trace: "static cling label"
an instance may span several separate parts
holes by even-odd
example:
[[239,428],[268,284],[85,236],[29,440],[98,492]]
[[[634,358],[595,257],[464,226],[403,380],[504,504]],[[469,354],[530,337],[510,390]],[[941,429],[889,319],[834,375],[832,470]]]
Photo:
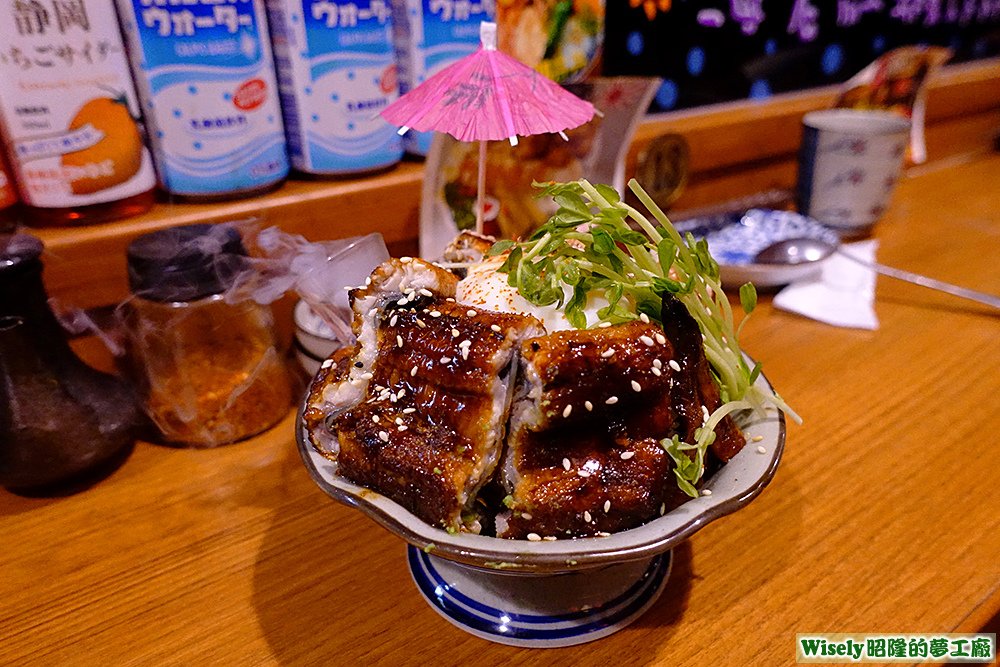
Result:
[[151,158],[143,142],[139,117],[140,111],[111,0],[9,0],[0,4],[0,120],[4,127],[10,159],[26,204],[42,208],[71,208],[116,201],[151,190],[156,184]]
[[[480,22],[494,20],[495,5],[493,0],[392,0],[394,40],[399,71],[400,93],[404,94],[452,63],[474,52],[479,46]],[[410,131],[402,138],[406,152],[426,156],[434,133]]]
[[261,0],[118,0],[126,34],[130,43],[134,69],[152,130],[151,137],[157,168],[164,190],[184,196],[211,196],[261,188],[283,179],[289,170],[271,50]]
[[394,164],[402,157],[402,145],[395,128],[381,118],[378,113],[399,96],[391,35],[391,11],[387,0],[267,0],[272,27],[291,159],[297,169],[311,173],[342,174],[361,172]]

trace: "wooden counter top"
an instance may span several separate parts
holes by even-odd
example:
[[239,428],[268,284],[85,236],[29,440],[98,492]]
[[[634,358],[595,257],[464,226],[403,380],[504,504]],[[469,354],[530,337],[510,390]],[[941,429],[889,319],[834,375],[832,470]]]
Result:
[[[975,632],[1000,612],[1000,451],[1000,312],[911,285],[879,277],[876,306],[882,328],[871,332],[835,328],[775,310],[766,295],[744,333],[744,348],[763,362],[766,375],[805,418],[804,426],[790,426],[784,459],[772,484],[748,507],[707,527],[675,550],[675,567],[663,597],[634,626],[596,643],[546,652],[495,645],[462,633],[443,620],[420,598],[406,571],[403,543],[359,513],[328,499],[310,480],[292,443],[292,416],[263,437],[215,450],[172,449],[140,443],[120,470],[85,492],[62,498],[25,498],[0,490],[0,664],[119,665],[472,665],[772,665],[793,663],[796,632]],[[1000,156],[992,154],[920,168],[902,182],[889,215],[877,228],[881,261],[1000,295]]]

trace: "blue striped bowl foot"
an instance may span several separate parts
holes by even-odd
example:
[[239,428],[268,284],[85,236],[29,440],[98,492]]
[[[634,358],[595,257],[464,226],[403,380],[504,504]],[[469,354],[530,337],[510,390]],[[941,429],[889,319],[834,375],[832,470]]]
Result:
[[642,615],[659,598],[671,570],[672,554],[669,550],[649,560],[624,563],[553,575],[530,575],[484,571],[430,555],[412,546],[408,546],[408,565],[419,591],[432,608],[457,627],[480,638],[507,645],[538,648],[564,647],[594,641],[622,629]]

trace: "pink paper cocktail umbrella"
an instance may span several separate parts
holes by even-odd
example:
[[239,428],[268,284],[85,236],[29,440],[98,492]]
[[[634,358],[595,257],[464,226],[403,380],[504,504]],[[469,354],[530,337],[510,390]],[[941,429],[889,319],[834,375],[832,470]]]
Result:
[[477,231],[482,232],[482,218],[487,141],[507,139],[513,145],[517,145],[517,137],[545,133],[561,133],[584,124],[595,115],[594,107],[519,61],[496,49],[496,23],[482,22],[480,32],[481,44],[478,50],[448,66],[388,106],[380,113],[386,120],[400,127],[400,135],[409,130],[445,132],[461,141],[480,141],[476,213]]

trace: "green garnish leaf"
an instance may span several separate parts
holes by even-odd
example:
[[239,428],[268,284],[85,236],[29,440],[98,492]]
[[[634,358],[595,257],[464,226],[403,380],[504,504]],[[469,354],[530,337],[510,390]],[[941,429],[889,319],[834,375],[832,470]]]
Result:
[[593,215],[581,196],[575,192],[567,192],[554,196],[553,198],[563,211],[576,214],[582,220],[590,219]]
[[755,309],[757,302],[757,295],[755,287],[752,283],[748,282],[742,285],[739,290],[740,301],[745,314],[749,315]]
[[608,232],[600,228],[594,228],[592,232],[593,241],[592,246],[593,251],[602,255],[608,255],[614,252],[616,248],[615,242]]
[[504,239],[496,242],[486,253],[486,257],[493,257],[501,254],[507,251],[516,245],[514,241],[508,239]]
[[621,196],[613,187],[603,184],[595,184],[594,186],[597,192],[606,200],[611,204],[618,204],[621,200]]

